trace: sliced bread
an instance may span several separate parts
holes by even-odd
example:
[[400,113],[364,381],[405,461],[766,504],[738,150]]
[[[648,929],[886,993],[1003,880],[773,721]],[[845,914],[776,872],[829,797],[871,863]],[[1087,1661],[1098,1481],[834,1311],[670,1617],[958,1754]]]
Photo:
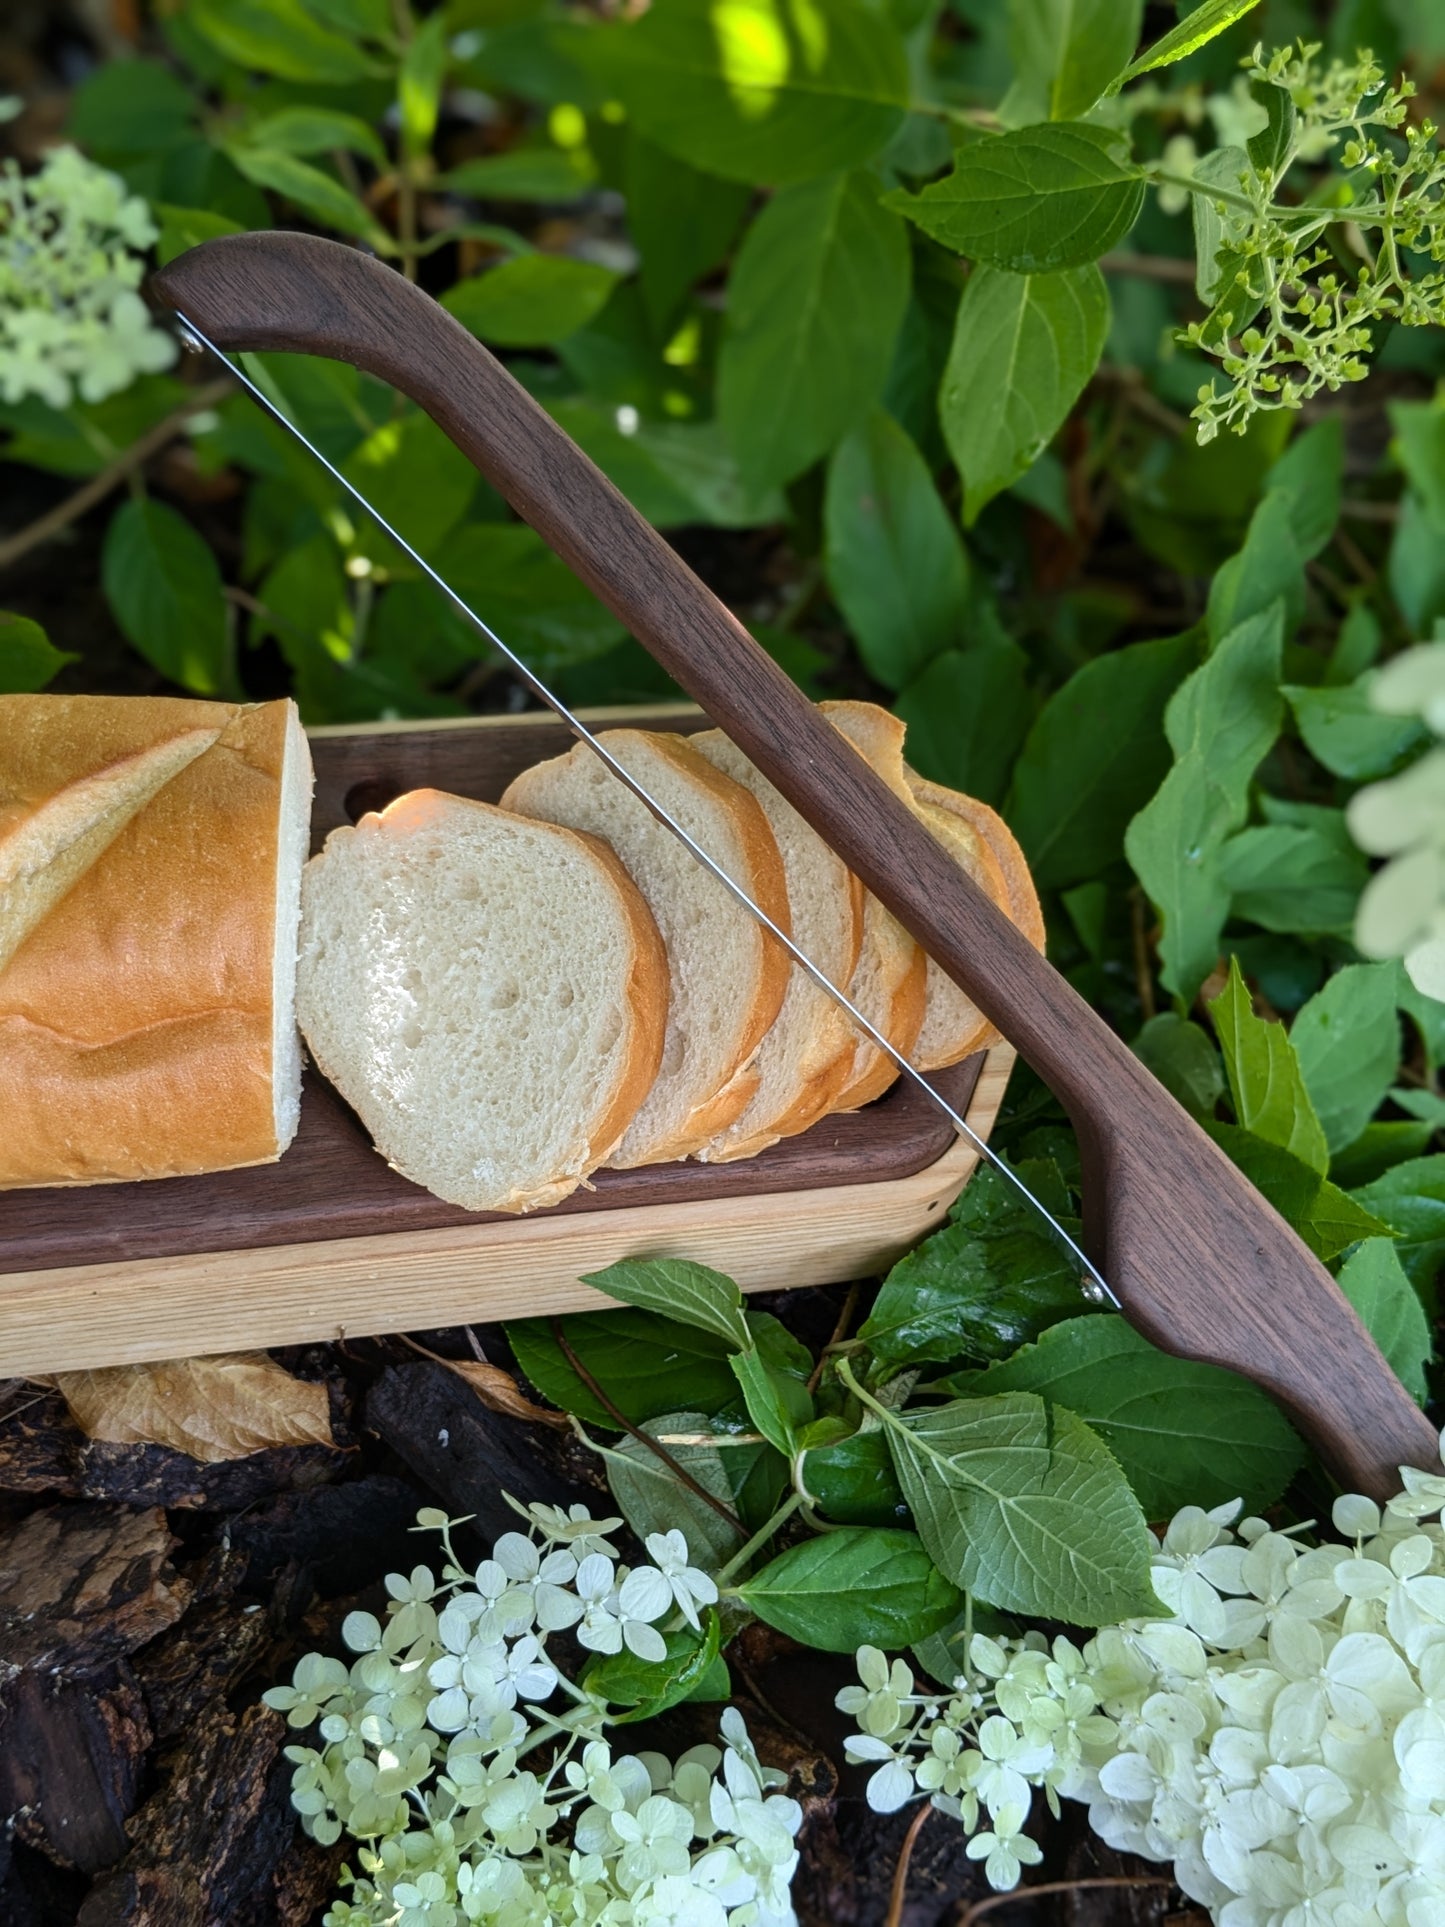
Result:
[[[919,945],[873,894],[866,892],[860,956],[846,988],[851,1001],[897,1050],[907,1057],[912,1052],[926,1013],[928,959]],[[834,701],[820,705],[831,722],[896,790],[903,783],[902,760],[905,724],[873,703]],[[828,1108],[837,1112],[856,1110],[887,1090],[899,1074],[893,1060],[864,1034],[858,1034],[849,1081]]]
[[[800,968],[792,967],[779,1014],[757,1048],[757,1087],[739,1117],[696,1153],[705,1162],[725,1162],[754,1155],[780,1139],[803,1129],[824,1111],[849,1081],[856,1050],[856,1028],[835,1002]],[[834,983],[847,984],[856,965],[862,941],[863,889],[840,859],[721,730],[691,737],[692,746],[725,774],[752,792],[767,815],[784,862],[794,941]]]
[[[786,953],[585,743],[522,773],[505,792],[501,805],[523,815],[602,836],[620,858],[652,910],[669,957],[671,992],[661,1065],[651,1089],[607,1164],[624,1168],[687,1157],[733,1123],[758,1089],[755,1049],[779,1013],[791,968]],[[604,732],[600,741],[784,931],[790,926],[783,859],[763,808],[749,790],[722,773],[678,735],[620,729]]]
[[[1021,849],[999,814],[979,801],[920,777],[905,765],[905,773],[918,813],[930,830],[1040,951],[1044,950],[1045,930],[1041,906]],[[930,960],[929,1003],[913,1061],[923,1070],[939,1068],[1000,1042],[1000,1034],[959,988]]]
[[423,789],[333,834],[303,876],[298,1013],[316,1063],[358,1113],[383,1156],[407,1177],[466,1209],[517,1212],[557,1203],[571,1193],[617,1144],[650,1088],[661,1057],[668,999],[667,957],[651,913],[614,852],[596,837],[525,819],[488,805]]

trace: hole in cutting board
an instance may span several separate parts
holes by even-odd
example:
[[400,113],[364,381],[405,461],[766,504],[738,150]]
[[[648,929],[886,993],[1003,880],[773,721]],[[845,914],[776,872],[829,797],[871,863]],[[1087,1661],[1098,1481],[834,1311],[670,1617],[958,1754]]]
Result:
[[411,785],[377,778],[369,778],[352,786],[345,795],[343,807],[349,821],[354,825],[366,814],[381,811]]

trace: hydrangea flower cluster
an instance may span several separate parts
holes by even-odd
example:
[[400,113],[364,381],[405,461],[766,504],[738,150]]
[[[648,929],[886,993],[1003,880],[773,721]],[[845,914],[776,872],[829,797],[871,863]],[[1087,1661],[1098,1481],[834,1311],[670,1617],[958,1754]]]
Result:
[[503,1534],[470,1574],[458,1564],[445,1514],[424,1510],[418,1524],[440,1531],[448,1560],[439,1581],[428,1567],[389,1576],[386,1624],[364,1611],[347,1615],[342,1638],[358,1656],[351,1665],[313,1653],[299,1661],[291,1683],[263,1695],[297,1729],[319,1724],[319,1746],[292,1745],[294,1803],[313,1838],[331,1844],[345,1831],[362,1842],[358,1873],[342,1873],[351,1897],[330,1907],[325,1927],[456,1927],[470,1921],[524,1927],[795,1927],[789,1895],[802,1809],[776,1790],[786,1776],[760,1765],[736,1708],[721,1714],[722,1747],[698,1745],[672,1763],[657,1753],[617,1754],[602,1735],[613,1715],[601,1693],[573,1681],[549,1642],[564,1633],[587,1651],[662,1661],[668,1648],[658,1622],[699,1627],[698,1609],[718,1599],[712,1579],[689,1565],[686,1541],[678,1531],[648,1536],[649,1563],[628,1571],[608,1537],[622,1522],[534,1504],[523,1509],[528,1531]]
[[[1425,994],[1445,1001],[1445,747],[1436,747],[1397,776],[1360,789],[1348,805],[1347,822],[1356,842],[1368,853],[1390,859],[1371,879],[1362,895],[1357,914],[1356,943],[1367,957],[1401,956],[1413,983]],[[1419,717],[1437,737],[1445,737],[1445,643],[1436,642],[1405,651],[1379,672],[1370,687],[1371,705],[1385,713]]]
[[840,1699],[863,1729],[848,1745],[852,1757],[878,1762],[868,1797],[885,1810],[922,1791],[973,1830],[985,1809],[991,1824],[969,1843],[995,1887],[1008,1888],[1038,1852],[1021,1834],[1031,1786],[1088,1803],[1091,1826],[1111,1846],[1173,1863],[1179,1885],[1224,1927],[1435,1927],[1445,1916],[1445,1529],[1445,1476],[1403,1469],[1404,1490],[1382,1509],[1361,1495],[1342,1496],[1332,1514],[1340,1539],[1311,1546],[1231,1507],[1179,1512],[1155,1552],[1153,1585],[1174,1616],[1103,1629],[1080,1649],[1067,1640],[974,1638],[952,1695],[915,1694],[909,1669],[866,1650],[858,1656],[863,1684]]
[[96,403],[128,386],[139,373],[163,371],[175,359],[176,344],[155,322],[137,290],[145,272],[141,253],[158,235],[144,200],[130,194],[121,178],[89,162],[74,147],[53,148],[38,172],[24,177],[13,161],[0,168],[0,393],[8,404],[34,395],[55,408],[67,408],[75,396]]

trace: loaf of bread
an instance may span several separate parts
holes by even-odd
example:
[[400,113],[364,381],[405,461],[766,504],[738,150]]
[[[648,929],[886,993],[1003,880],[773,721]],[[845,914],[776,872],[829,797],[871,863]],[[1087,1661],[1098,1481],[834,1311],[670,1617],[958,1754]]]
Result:
[[358,1113],[382,1155],[405,1176],[466,1209],[521,1212],[560,1202],[612,1152],[648,1094],[661,1061],[669,998],[667,953],[644,899],[609,846],[596,837],[424,789],[332,833],[304,875],[297,1012],[318,1066]]
[[[687,1157],[733,1123],[757,1090],[756,1048],[780,1011],[791,965],[784,950],[585,743],[522,773],[503,795],[501,806],[537,819],[601,835],[621,860],[654,914],[668,955],[672,987],[661,1066],[650,1091],[607,1164],[621,1169]],[[605,731],[599,740],[776,924],[788,931],[789,913],[783,862],[767,818],[753,794],[715,768],[680,735],[621,729]]]
[[299,1119],[301,1058],[294,1017],[294,974],[300,878],[309,839],[311,763],[294,703],[243,706],[184,700],[33,695],[0,697],[0,1115],[0,1188],[171,1176],[272,1161],[290,1144]]

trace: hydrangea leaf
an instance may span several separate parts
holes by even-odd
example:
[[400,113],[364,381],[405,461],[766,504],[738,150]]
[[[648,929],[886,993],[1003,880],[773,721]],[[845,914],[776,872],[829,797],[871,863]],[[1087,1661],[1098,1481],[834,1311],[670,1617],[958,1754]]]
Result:
[[1160,1013],[1146,1023],[1130,1048],[1191,1115],[1211,1118],[1226,1087],[1220,1053],[1201,1026],[1171,1011]]
[[1232,958],[1226,987],[1208,1007],[1220,1042],[1231,1099],[1239,1125],[1260,1138],[1285,1149],[1322,1176],[1328,1168],[1328,1143],[1312,1103],[1296,1053],[1283,1024],[1256,1017],[1237,959]]
[[721,1273],[686,1259],[622,1259],[600,1272],[584,1274],[581,1281],[614,1298],[642,1310],[651,1311],[711,1333],[735,1349],[748,1350],[754,1344],[743,1309],[741,1292],[735,1282]]
[[1005,120],[1015,126],[1031,120],[1066,120],[1088,113],[1137,48],[1143,8],[1141,0],[1014,0],[1009,7],[1009,46],[1017,78],[1005,101]]
[[77,660],[77,656],[55,649],[39,622],[0,609],[0,694],[27,693],[43,689],[66,663]]
[[1178,22],[1116,76],[1107,91],[1112,95],[1133,78],[1182,61],[1252,11],[1260,0],[1202,0],[1202,4],[1194,7]]
[[970,612],[968,646],[938,654],[898,698],[893,708],[907,726],[908,762],[922,775],[996,807],[1002,799],[1019,748],[1035,709],[1028,683],[1028,658],[986,605]]
[[122,629],[139,652],[166,677],[204,697],[229,693],[233,680],[221,575],[213,550],[189,521],[167,505],[144,497],[124,502],[109,522],[102,553],[102,577],[106,595]]
[[1433,1357],[1431,1328],[1418,1294],[1402,1266],[1394,1242],[1386,1237],[1364,1240],[1341,1269],[1338,1282],[1402,1383],[1422,1404],[1427,1394],[1426,1367]]
[[1238,1126],[1205,1120],[1206,1130],[1322,1262],[1329,1262],[1362,1238],[1377,1235],[1389,1229],[1382,1219],[1295,1154]]
[[965,483],[965,524],[971,526],[986,505],[1028,471],[1061,427],[1099,361],[1109,329],[1110,302],[1103,276],[1093,263],[1058,273],[1021,274],[981,264],[971,273],[957,311],[939,405],[944,436]]
[[930,661],[962,640],[968,611],[969,565],[955,519],[944,506],[923,459],[905,430],[882,408],[878,408],[837,446],[829,465],[825,502],[825,564],[829,588],[848,622],[864,664],[875,678],[894,690],[909,683]]
[[[639,1424],[681,1406],[712,1414],[736,1400],[739,1390],[727,1361],[731,1347],[716,1336],[647,1312],[625,1310],[606,1314],[569,1316],[557,1322],[557,1329],[587,1371],[627,1419]],[[508,1340],[525,1376],[544,1397],[593,1426],[619,1430],[619,1423],[573,1369],[547,1319],[516,1321],[506,1327]]]
[[1050,1411],[1036,1394],[1012,1393],[884,1417],[894,1462],[924,1545],[940,1570],[961,1588],[1002,1609],[1092,1626],[1159,1609],[1150,1583],[1150,1542],[1143,1514],[1118,1463],[1090,1427],[1061,1405]]
[[1144,176],[1132,163],[1120,159],[1120,140],[1113,131],[1076,121],[1031,126],[970,143],[957,151],[953,172],[914,195],[895,190],[886,200],[946,247],[983,264],[1023,275],[1040,275],[1093,263],[1124,237],[1136,220],[1143,200]]
[[904,1526],[911,1520],[895,1475],[884,1432],[875,1426],[815,1445],[804,1445],[798,1476],[822,1513],[830,1520],[843,1525]]
[[1394,964],[1356,964],[1341,969],[1301,1008],[1290,1030],[1290,1042],[1332,1155],[1356,1141],[1395,1082],[1402,1054],[1402,1038],[1396,999],[1397,970]]
[[1229,834],[1244,825],[1250,779],[1278,732],[1283,707],[1278,691],[1283,614],[1277,605],[1243,623],[1220,641],[1206,661],[1176,691],[1165,712],[1165,732],[1176,759],[1155,795],[1130,823],[1124,841],[1129,862],[1162,916],[1164,928],[1159,945],[1164,986],[1189,1003],[1216,962],[1229,901],[1218,870],[1218,851]]
[[1117,1457],[1147,1517],[1158,1520],[1187,1504],[1210,1507],[1242,1496],[1247,1509],[1259,1511],[1275,1501],[1306,1456],[1304,1446],[1276,1405],[1258,1387],[1235,1373],[1162,1353],[1120,1317],[1111,1314],[1076,1318],[1049,1328],[1034,1344],[969,1379],[971,1397],[1026,1390],[1069,1408],[1094,1429]]
[[621,276],[607,267],[558,255],[522,253],[458,284],[443,296],[443,305],[471,332],[483,341],[502,346],[544,346],[559,342],[591,322],[608,302]]
[[847,0],[669,0],[627,25],[606,28],[578,42],[578,51],[647,138],[699,169],[745,183],[777,185],[810,179],[864,163],[885,144],[903,121],[909,91],[904,43],[886,11]]
[[701,1632],[687,1626],[662,1632],[668,1653],[662,1661],[643,1661],[627,1649],[589,1662],[581,1681],[590,1690],[604,1694],[612,1704],[629,1710],[611,1715],[612,1723],[627,1724],[654,1717],[694,1695],[719,1657],[720,1625],[716,1611],[704,1612]]
[[[709,1572],[726,1563],[742,1546],[745,1535],[687,1485],[644,1440],[628,1435],[613,1445],[593,1444],[603,1460],[612,1494],[628,1523],[640,1539],[677,1528],[685,1534],[692,1558]],[[732,1506],[734,1494],[723,1459],[723,1449],[713,1443],[678,1443],[679,1439],[707,1438],[712,1422],[702,1413],[677,1410],[646,1421],[640,1429],[650,1438],[668,1438],[665,1450],[705,1492],[727,1509]]]
[[1398,1256],[1407,1274],[1429,1305],[1434,1303],[1436,1273],[1445,1255],[1445,1154],[1437,1154],[1406,1160],[1352,1194],[1359,1205],[1379,1218],[1396,1235]]
[[756,490],[789,481],[833,448],[867,413],[883,389],[909,296],[910,260],[906,230],[897,215],[879,203],[877,182],[871,173],[834,174],[780,190],[748,229],[731,273],[726,327],[717,369],[717,416],[746,480]]
[[1219,850],[1218,872],[1221,883],[1231,898],[1231,914],[1269,931],[1310,935],[1346,935],[1352,930],[1360,895],[1368,879],[1368,865],[1356,847],[1314,826],[1270,824],[1248,827],[1228,839]]
[[960,1591],[937,1570],[914,1533],[853,1527],[820,1534],[785,1550],[736,1588],[739,1597],[764,1622],[811,1647],[832,1652],[852,1652],[863,1643],[893,1650],[932,1634],[951,1620],[961,1603]]
[[1085,664],[1046,703],[1032,726],[1016,766],[1005,815],[1023,846],[1039,888],[1063,887],[1098,875],[1119,857],[1129,822],[1155,792],[1169,767],[1169,746],[1163,730],[1168,701],[1199,655],[1199,637],[1193,630],[1176,637],[1128,645]]

